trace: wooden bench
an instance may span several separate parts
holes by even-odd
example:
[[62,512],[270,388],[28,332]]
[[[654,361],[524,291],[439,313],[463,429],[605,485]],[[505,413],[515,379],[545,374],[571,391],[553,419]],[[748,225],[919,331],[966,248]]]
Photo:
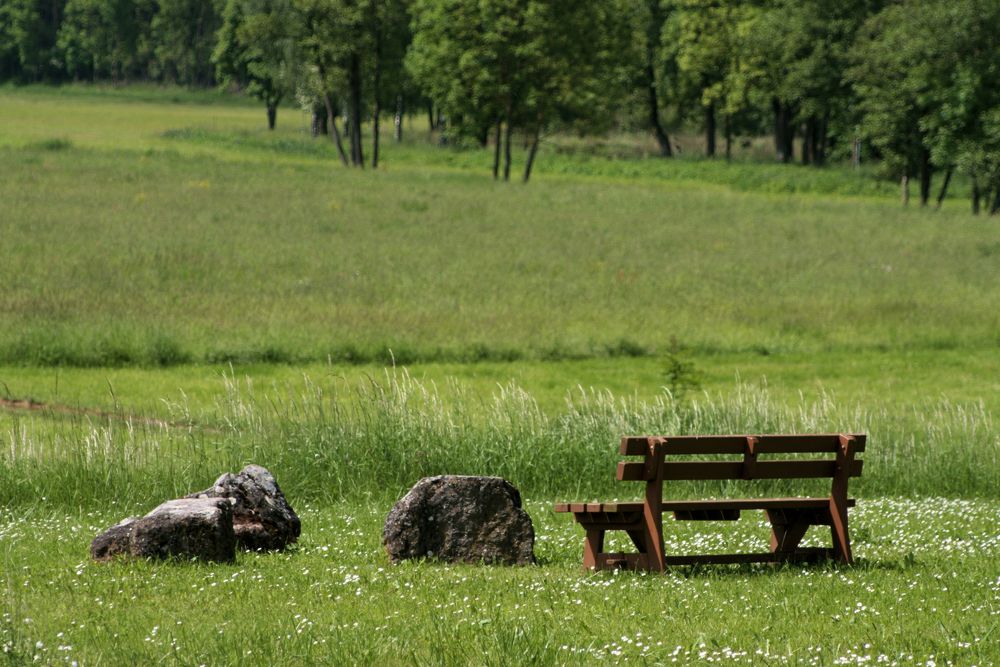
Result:
[[[637,502],[557,503],[554,511],[572,513],[585,532],[583,564],[586,570],[614,568],[661,571],[668,565],[710,563],[777,562],[831,559],[844,563],[852,563],[847,510],[856,503],[848,495],[848,478],[861,476],[863,461],[854,457],[865,450],[866,434],[830,434],[820,435],[660,436],[623,437],[619,453],[626,456],[642,456],[642,461],[620,461],[617,467],[618,481],[645,481],[645,499]],[[737,520],[743,510],[763,510],[771,526],[771,545],[768,553],[741,554],[665,555],[662,515],[669,511],[676,520]],[[663,500],[663,483],[680,480],[762,480],[828,478],[832,480],[829,496],[690,500]],[[810,525],[830,526],[833,548],[803,548],[799,545]],[[604,553],[604,539],[607,531],[625,531],[638,550],[634,553]],[[814,454],[818,457],[772,459],[791,454]]]

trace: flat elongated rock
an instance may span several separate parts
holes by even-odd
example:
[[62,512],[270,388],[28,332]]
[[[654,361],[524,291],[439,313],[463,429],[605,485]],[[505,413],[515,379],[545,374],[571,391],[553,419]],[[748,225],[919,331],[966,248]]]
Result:
[[510,483],[500,477],[438,476],[421,479],[393,508],[386,520],[383,532],[383,543],[392,562],[416,558],[434,558],[449,562],[521,565],[534,563],[533,547],[534,531],[530,516],[522,509],[520,494]]
[[231,562],[235,560],[235,535],[233,529],[232,503],[226,499],[205,498],[172,500],[162,504],[145,516],[132,523],[129,551],[133,557],[164,559],[168,558],[191,559],[220,562]]
[[251,464],[247,466],[237,474],[227,473],[220,476],[211,488],[187,496],[187,498],[223,498],[232,500],[233,526],[238,546],[251,550],[283,550],[288,545],[296,541],[301,531],[300,520],[286,499],[271,473],[263,467]]

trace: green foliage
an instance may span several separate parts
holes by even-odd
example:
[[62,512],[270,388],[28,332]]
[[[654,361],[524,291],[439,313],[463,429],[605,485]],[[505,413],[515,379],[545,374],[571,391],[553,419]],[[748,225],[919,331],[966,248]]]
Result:
[[158,0],[158,10],[151,23],[156,55],[154,75],[163,80],[187,85],[208,86],[215,82],[215,74],[211,59],[215,44],[215,36],[222,23],[221,19],[225,0]]
[[444,109],[452,134],[484,143],[492,127],[498,126],[496,143],[500,144],[499,125],[505,125],[509,134],[515,128],[536,139],[541,132],[552,124],[581,122],[598,127],[607,121],[609,111],[621,89],[628,72],[617,59],[630,42],[624,2],[588,1],[544,2],[533,0],[510,2],[467,0],[417,0],[414,4],[413,45],[407,60],[417,82]]
[[[387,99],[404,93],[407,79],[401,74],[402,60],[399,45],[409,40],[401,15],[405,13],[405,4],[400,0],[297,0],[294,4],[302,27],[302,36],[299,42],[310,73],[301,86],[300,97],[306,107],[312,110],[325,107],[341,158],[347,165],[348,159],[341,144],[336,122],[342,104],[346,116],[351,165],[362,167],[365,162],[362,145],[361,127],[370,108],[374,110],[373,122],[380,121],[378,110]],[[376,167],[379,148],[378,135],[374,135],[372,150],[372,166]]]
[[722,2],[711,0],[678,0],[664,4],[669,16],[664,25],[662,38],[667,59],[676,61],[677,77],[675,84],[678,99],[687,100],[700,107],[716,106],[731,112],[739,111],[741,105],[733,93],[727,76],[734,66],[739,53],[736,41],[742,24],[750,20],[755,9],[751,5],[740,0],[726,0]]
[[929,169],[960,169],[978,182],[992,200],[991,212],[1000,210],[1000,67],[994,35],[1000,23],[1000,10],[996,3],[965,0],[958,2],[906,2],[889,6],[867,23],[859,45],[856,64],[848,73],[860,98],[861,130],[897,174],[909,175],[919,170],[929,181]]
[[233,83],[244,88],[248,93],[264,102],[270,113],[274,113],[281,100],[293,94],[300,78],[302,66],[298,42],[301,30],[291,0],[227,0],[213,57],[220,81],[225,84]]
[[671,342],[671,346],[664,356],[665,367],[664,372],[665,386],[670,395],[677,401],[683,401],[689,392],[700,388],[700,376],[693,361],[684,355],[676,340]]
[[928,82],[920,95],[926,110],[919,121],[934,163],[942,168],[953,167],[975,179],[987,190],[993,189],[994,207],[1000,202],[1000,50],[996,45],[995,35],[1000,22],[1000,7],[996,3],[965,0],[961,2],[933,2],[921,10],[921,29],[926,39],[920,44],[924,51],[912,75]]
[[938,37],[920,26],[923,13],[906,4],[896,4],[888,7],[865,25],[857,47],[856,65],[848,72],[859,98],[862,134],[878,150],[892,173],[910,175],[916,173],[926,143],[919,119],[927,112],[926,94],[928,82],[916,74],[926,59],[928,41]]
[[12,11],[14,7],[13,3],[2,3],[0,7],[0,83],[16,79],[20,73],[20,60],[13,30]]
[[733,67],[729,70],[730,86],[740,104],[758,110],[773,109],[776,115],[776,140],[779,156],[787,160],[791,158],[791,141],[782,141],[781,132],[792,133],[795,125],[806,124],[803,141],[812,153],[808,158],[820,165],[830,147],[839,141],[843,144],[855,138],[854,96],[851,87],[844,79],[844,73],[850,63],[860,25],[880,3],[863,0],[830,3],[817,0],[775,0],[759,4],[757,8],[745,14],[748,19],[736,27],[739,52]]
[[146,77],[153,58],[151,23],[157,11],[157,4],[151,0],[69,0],[66,5],[65,16],[59,29],[58,46],[67,74],[75,79],[96,79],[118,81]]
[[63,78],[63,73],[58,65],[57,36],[66,0],[5,0],[0,7],[0,51],[0,57],[10,62],[16,53],[18,65],[14,78],[23,81],[57,81]]

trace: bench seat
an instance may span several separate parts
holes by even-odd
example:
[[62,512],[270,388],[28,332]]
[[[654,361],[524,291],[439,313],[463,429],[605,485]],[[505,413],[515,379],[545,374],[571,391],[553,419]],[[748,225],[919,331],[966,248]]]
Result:
[[[715,510],[758,510],[797,509],[821,509],[829,506],[829,497],[786,497],[784,498],[763,498],[663,501],[661,505],[663,512],[688,512],[698,510],[710,511]],[[607,513],[643,511],[643,501],[628,502],[557,503],[554,507],[554,512],[565,512],[578,513],[582,512]],[[847,501],[848,508],[856,505],[855,499],[851,498]]]

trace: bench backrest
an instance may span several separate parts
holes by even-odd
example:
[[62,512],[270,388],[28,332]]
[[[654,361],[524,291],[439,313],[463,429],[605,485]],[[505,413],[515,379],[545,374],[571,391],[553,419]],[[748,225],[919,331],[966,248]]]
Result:
[[[855,459],[855,455],[865,450],[866,434],[823,434],[818,435],[736,435],[714,436],[627,436],[622,438],[620,453],[627,456],[643,456],[643,461],[622,461],[618,463],[617,478],[622,481],[719,480],[792,479],[821,478],[840,479],[846,485],[847,478],[861,476],[864,461]],[[718,455],[740,455],[739,460],[690,460],[694,457],[709,457]],[[807,459],[771,459],[785,454],[818,454]]]

